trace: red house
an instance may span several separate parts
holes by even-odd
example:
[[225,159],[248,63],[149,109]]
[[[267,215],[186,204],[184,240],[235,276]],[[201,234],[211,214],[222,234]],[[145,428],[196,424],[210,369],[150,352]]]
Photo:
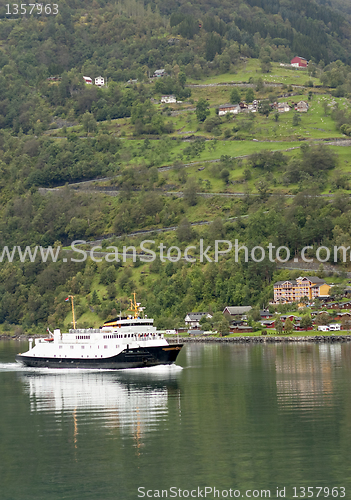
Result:
[[90,77],[83,76],[84,81],[87,85],[88,84],[92,85],[92,78]]
[[289,315],[281,315],[279,319],[284,323],[285,323],[286,319],[288,319],[293,322],[295,317],[295,316],[291,314]]
[[301,57],[295,56],[291,61],[291,66],[298,67],[307,67],[308,65],[308,61],[305,59]]

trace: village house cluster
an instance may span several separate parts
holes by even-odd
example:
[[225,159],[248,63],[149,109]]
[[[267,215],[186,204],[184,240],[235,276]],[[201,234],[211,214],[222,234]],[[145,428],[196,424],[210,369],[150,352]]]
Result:
[[274,102],[271,106],[273,109],[279,112],[288,112],[293,109],[298,112],[307,112],[309,108],[309,106],[308,102],[304,101],[299,101],[298,103],[294,102],[289,105],[287,102]]
[[[291,314],[284,315],[274,314],[265,309],[259,311],[260,317],[258,323],[265,329],[276,329],[276,321],[279,319],[282,323],[283,329],[287,320],[291,320],[293,331],[309,331],[315,328],[319,331],[339,331],[351,328],[351,312],[344,309],[351,309],[351,301],[347,302],[340,302],[326,303],[321,306],[321,310],[317,311],[311,311],[311,325],[306,327],[301,325],[302,316]],[[243,334],[253,332],[253,327],[248,324],[248,313],[252,310],[252,306],[227,306],[223,312],[223,316],[229,321],[229,333]],[[185,320],[186,327],[178,329],[178,333],[187,331],[192,335],[201,335],[205,333],[201,328],[200,319],[204,316],[210,320],[213,316],[208,313],[203,313],[193,312],[186,315]],[[330,323],[326,324],[320,325],[320,318],[327,313]],[[336,309],[340,309],[334,312],[332,312]]]
[[[223,116],[229,113],[234,114],[238,114],[244,112],[252,112],[254,113],[258,111],[259,100],[253,100],[251,104],[247,103],[243,101],[237,104],[223,104],[219,106],[218,113],[219,116]],[[270,103],[271,108],[279,113],[288,112],[292,110],[299,112],[307,112],[309,108],[308,102],[304,101],[300,101],[296,102],[276,102]],[[290,66],[298,68],[307,68],[309,62],[304,58],[297,56],[291,60]],[[162,95],[160,103],[173,104],[179,102],[174,95]],[[165,69],[159,69],[154,71],[152,78],[159,78],[167,75]],[[286,66],[286,63],[281,65]]]
[[[224,104],[219,106],[219,110],[218,115],[223,116],[228,113],[237,114],[243,112],[257,112],[258,110],[259,100],[254,100],[251,105],[243,101],[238,104]],[[309,108],[309,104],[305,101],[301,101],[297,102],[293,102],[290,104],[286,102],[275,102],[270,104],[271,108],[276,111],[281,113],[288,112],[293,109],[298,112],[307,112]]]
[[[344,329],[349,330],[351,325],[351,312],[335,312],[335,314],[330,315],[328,314],[331,323],[322,325],[320,325],[320,316],[325,315],[328,310],[332,309],[326,304],[323,308],[323,310],[311,312],[311,325],[306,327],[301,326],[302,317],[294,314],[282,315],[278,319],[282,322],[284,329],[286,320],[289,319],[293,325],[293,330],[298,331],[310,331],[315,328],[319,331],[340,331]],[[277,318],[273,318],[262,322],[261,323],[262,326],[268,329],[275,329]],[[350,303],[348,307],[351,307]],[[342,323],[338,322],[342,321]]]
[[[276,329],[276,323],[279,318],[284,329],[287,319],[291,321],[293,330],[297,331],[317,329],[319,331],[336,331],[351,329],[351,300],[333,301],[330,295],[331,286],[326,283],[324,279],[314,276],[302,276],[294,280],[279,281],[274,284],[274,300],[271,305],[296,303],[301,308],[308,304],[311,309],[310,315],[311,321],[307,327],[301,323],[302,316],[292,314],[280,315],[276,312],[270,312],[267,308],[254,312],[258,317],[254,319],[265,329]],[[253,328],[250,324],[249,317],[253,306],[226,306],[222,313],[224,318],[229,321],[229,333],[245,333],[252,332]],[[203,334],[201,320],[205,317],[210,321],[213,315],[208,312],[190,312],[184,317],[185,328],[179,330],[186,331],[193,335]],[[351,287],[345,287],[343,296],[347,296],[351,291]],[[324,320],[327,324],[321,324]],[[325,321],[327,316],[329,321]]]
[[[223,317],[228,320],[230,327],[230,333],[241,333],[250,332],[254,329],[248,325],[248,318],[247,314],[252,310],[252,306],[227,306],[223,311]],[[213,316],[207,312],[192,312],[187,314],[184,321],[186,326],[184,330],[188,330],[190,333],[199,335],[203,333],[200,321],[204,316],[210,320]],[[260,311],[261,320],[270,319],[274,315],[267,310]]]

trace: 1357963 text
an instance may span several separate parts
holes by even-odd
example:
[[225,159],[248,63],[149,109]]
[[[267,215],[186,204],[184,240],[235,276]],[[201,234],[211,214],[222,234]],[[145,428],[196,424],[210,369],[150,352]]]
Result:
[[5,4],[6,9],[5,16],[29,15],[57,15],[59,12],[58,8],[58,4],[28,3],[23,3],[19,4],[14,3],[14,4]]

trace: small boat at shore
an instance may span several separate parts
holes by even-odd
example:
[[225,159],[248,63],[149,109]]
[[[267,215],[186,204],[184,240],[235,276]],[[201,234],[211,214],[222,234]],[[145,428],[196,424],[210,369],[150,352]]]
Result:
[[134,293],[134,303],[131,299],[131,309],[134,314],[124,318],[120,317],[104,323],[103,327],[96,329],[70,329],[68,333],[62,333],[59,329],[55,329],[51,337],[38,339],[34,343],[33,338],[29,340],[29,351],[16,355],[16,360],[26,366],[40,368],[46,367],[55,368],[118,369],[147,367],[174,363],[183,345],[180,343],[169,345],[163,334],[159,333],[153,325],[153,319],[141,318],[140,314],[143,310],[135,300]]

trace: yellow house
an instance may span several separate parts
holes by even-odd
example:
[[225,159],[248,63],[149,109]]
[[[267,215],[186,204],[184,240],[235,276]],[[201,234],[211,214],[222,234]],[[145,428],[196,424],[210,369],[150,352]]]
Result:
[[300,277],[295,280],[289,280],[276,282],[274,285],[274,303],[300,302],[303,297],[307,297],[309,301],[319,298],[327,297],[329,296],[330,286],[323,279],[313,276],[314,277],[309,276],[305,277]]

